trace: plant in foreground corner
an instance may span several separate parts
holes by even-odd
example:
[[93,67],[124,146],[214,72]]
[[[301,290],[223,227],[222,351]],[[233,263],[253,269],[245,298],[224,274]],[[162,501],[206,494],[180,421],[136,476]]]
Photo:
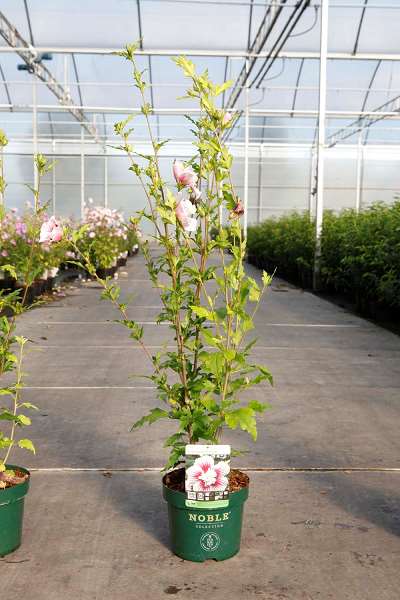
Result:
[[[21,395],[23,388],[23,363],[25,347],[28,341],[25,337],[16,334],[16,318],[28,309],[27,302],[29,290],[37,276],[41,273],[52,244],[61,240],[63,235],[62,228],[54,218],[46,219],[45,208],[40,206],[39,197],[40,178],[53,167],[42,155],[36,155],[35,162],[38,174],[38,187],[32,190],[34,198],[34,211],[23,219],[17,216],[16,212],[6,213],[2,206],[0,212],[0,222],[2,226],[0,238],[0,251],[2,258],[1,269],[3,273],[7,273],[17,281],[19,289],[11,291],[6,289],[0,290],[0,378],[2,382],[0,389],[0,421],[5,430],[0,430],[0,489],[23,482],[27,475],[6,468],[12,451],[17,446],[35,453],[34,445],[31,440],[17,434],[32,422],[25,412],[36,408],[32,403],[23,401]],[[0,180],[0,190],[4,191],[6,186],[2,174]],[[6,143],[5,136],[0,136],[0,142]]]
[[[197,119],[189,118],[194,136],[195,155],[185,164],[177,160],[170,167],[176,185],[172,185],[162,179],[159,161],[160,152],[167,142],[155,139],[150,124],[151,106],[146,100],[146,84],[135,62],[135,46],[128,46],[121,54],[132,65],[134,82],[141,98],[141,111],[147,123],[152,149],[151,153],[144,155],[137,152],[133,140],[134,128],[130,127],[130,118],[115,124],[115,132],[121,139],[120,149],[126,152],[130,160],[130,170],[137,176],[145,191],[147,206],[136,215],[135,224],[149,220],[154,230],[153,243],[141,242],[150,278],[159,291],[163,307],[157,319],[157,323],[167,323],[173,332],[176,347],[151,355],[143,342],[143,327],[128,317],[126,304],[120,300],[120,288],[110,280],[98,279],[104,286],[103,297],[112,301],[121,313],[120,323],[128,329],[131,337],[142,346],[152,364],[153,372],[150,378],[156,386],[159,405],[132,425],[134,429],[166,418],[176,423],[176,432],[165,440],[165,446],[170,448],[170,456],[166,468],[174,467],[183,457],[185,444],[198,442],[219,443],[224,428],[240,428],[257,439],[256,417],[266,409],[267,405],[256,400],[242,400],[241,394],[265,380],[272,383],[272,377],[268,370],[251,359],[251,350],[256,340],[247,341],[247,333],[254,328],[253,319],[262,295],[271,282],[271,277],[263,271],[261,283],[247,275],[244,268],[246,243],[242,235],[240,218],[243,213],[243,206],[235,191],[231,177],[232,158],[224,142],[224,137],[236,118],[217,107],[217,99],[231,84],[214,85],[206,72],[198,74],[193,63],[182,56],[174,60],[191,83],[186,97],[198,101],[200,112]],[[94,273],[88,254],[80,253],[83,265]],[[228,226],[222,227],[222,211],[228,213]],[[79,245],[79,231],[74,238],[77,251]]]

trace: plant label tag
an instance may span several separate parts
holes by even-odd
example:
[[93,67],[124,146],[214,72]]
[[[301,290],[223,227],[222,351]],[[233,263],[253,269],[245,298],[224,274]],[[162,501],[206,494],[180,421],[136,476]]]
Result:
[[223,508],[229,506],[229,483],[230,461],[231,449],[229,445],[202,445],[190,444],[185,446],[185,480],[186,506],[193,508]]

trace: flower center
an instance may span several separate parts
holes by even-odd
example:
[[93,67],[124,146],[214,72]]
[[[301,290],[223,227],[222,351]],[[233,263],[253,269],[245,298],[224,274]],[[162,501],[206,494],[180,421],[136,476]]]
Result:
[[217,475],[214,469],[208,469],[208,470],[201,475],[200,475],[199,479],[203,481],[205,485],[210,486],[214,484],[217,478]]

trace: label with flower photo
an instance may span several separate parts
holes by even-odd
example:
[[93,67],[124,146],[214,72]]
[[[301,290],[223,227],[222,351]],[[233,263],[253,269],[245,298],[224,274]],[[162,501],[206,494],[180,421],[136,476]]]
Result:
[[228,478],[230,470],[230,459],[231,449],[229,445],[200,445],[188,444],[185,449],[185,480],[186,506],[194,508],[221,508],[229,506],[229,482]]

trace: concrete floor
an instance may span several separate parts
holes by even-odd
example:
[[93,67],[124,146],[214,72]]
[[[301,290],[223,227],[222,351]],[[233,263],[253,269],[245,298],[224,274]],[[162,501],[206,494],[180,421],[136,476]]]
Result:
[[[194,564],[180,560],[169,552],[165,506],[160,493],[160,474],[140,469],[161,467],[166,457],[160,440],[171,428],[163,423],[130,434],[129,425],[154,403],[154,389],[139,375],[149,371],[139,348],[133,346],[122,328],[110,321],[117,316],[110,305],[99,299],[99,288],[92,283],[69,290],[66,298],[28,312],[19,323],[20,331],[34,342],[24,369],[28,372],[23,398],[40,406],[30,432],[39,452],[35,458],[16,451],[13,461],[33,468],[31,491],[27,499],[23,547],[0,561],[1,597],[12,598],[29,593],[30,600],[158,600],[172,595],[183,600],[242,598],[273,600],[399,600],[400,581],[400,338],[319,298],[276,280],[256,319],[258,343],[255,357],[270,368],[275,378],[275,387],[261,386],[251,397],[269,401],[273,407],[260,421],[258,444],[233,431],[226,438],[234,446],[251,450],[234,463],[250,470],[251,492],[246,511],[241,554],[224,563]],[[145,336],[150,347],[166,343],[172,338],[167,327],[153,325],[160,302],[148,279],[142,257],[131,259],[120,283],[126,297],[134,294],[130,315],[145,323]],[[249,266],[253,276],[260,274]]]

